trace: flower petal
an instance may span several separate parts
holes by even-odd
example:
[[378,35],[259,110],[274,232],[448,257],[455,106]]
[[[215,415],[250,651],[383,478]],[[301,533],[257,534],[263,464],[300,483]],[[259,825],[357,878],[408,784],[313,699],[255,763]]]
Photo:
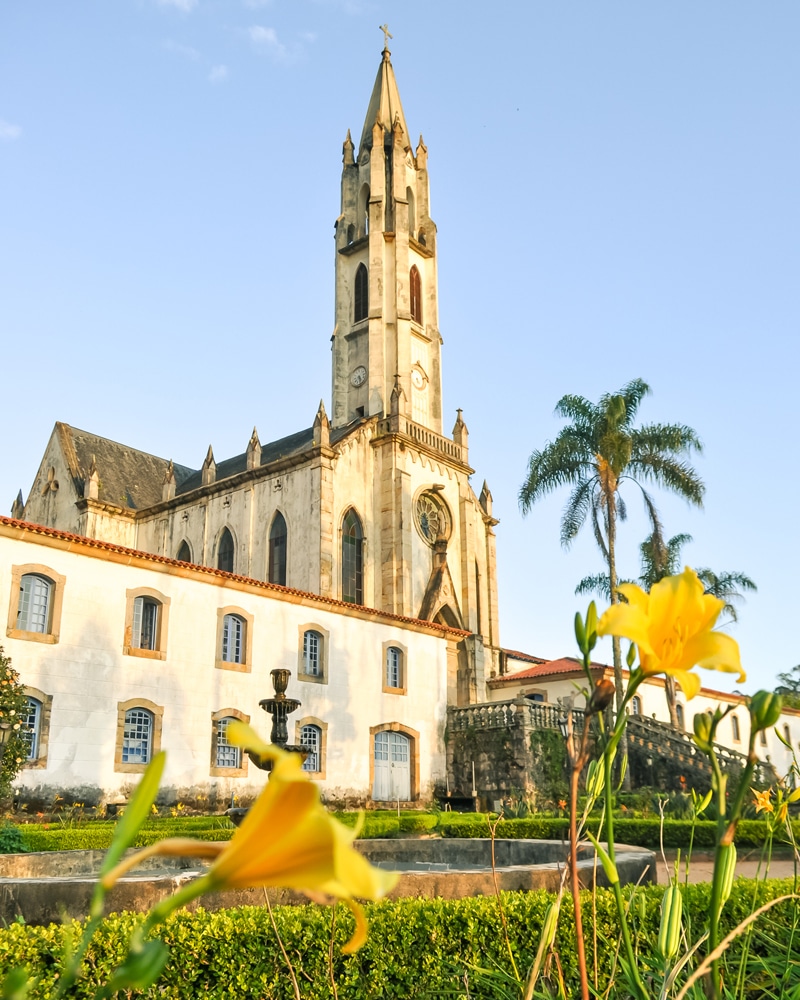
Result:
[[746,675],[741,665],[738,643],[730,636],[721,632],[703,632],[689,639],[683,650],[682,663],[687,670],[696,665],[706,669],[711,669],[738,674],[738,682],[746,681]]
[[598,635],[614,635],[626,638],[637,644],[641,652],[653,653],[650,642],[649,633],[650,622],[644,610],[641,606],[629,604],[616,604],[607,609],[599,620],[597,631]]

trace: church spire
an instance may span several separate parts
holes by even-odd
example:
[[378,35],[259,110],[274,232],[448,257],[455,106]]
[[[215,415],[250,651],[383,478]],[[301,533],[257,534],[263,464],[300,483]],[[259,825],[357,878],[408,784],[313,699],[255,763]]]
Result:
[[409,135],[394,72],[390,58],[391,54],[388,48],[388,38],[392,37],[384,24],[381,29],[385,32],[386,38],[381,61],[367,110],[359,146],[359,150],[373,145],[373,126],[378,122],[383,128],[385,136],[390,134],[397,120],[405,135]]
[[344,142],[340,213],[335,222],[336,258],[336,301],[331,424],[334,429],[365,417],[402,414],[437,434],[442,434],[440,333],[438,327],[436,227],[430,216],[427,151],[421,139],[414,154],[388,50],[388,27],[383,26],[387,41],[372,91],[357,155],[349,133]]

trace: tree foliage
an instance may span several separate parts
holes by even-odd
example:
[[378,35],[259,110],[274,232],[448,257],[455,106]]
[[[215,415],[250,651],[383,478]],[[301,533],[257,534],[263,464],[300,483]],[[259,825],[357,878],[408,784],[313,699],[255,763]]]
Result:
[[[526,477],[519,491],[519,501],[523,514],[528,514],[534,504],[546,495],[566,486],[570,491],[561,519],[561,543],[568,548],[588,519],[607,566],[608,591],[612,604],[617,602],[616,534],[618,521],[626,520],[627,510],[619,489],[625,481],[638,487],[654,531],[660,530],[657,509],[646,487],[658,485],[701,507],[705,486],[686,458],[694,451],[702,451],[696,431],[682,424],[651,424],[636,428],[635,421],[641,401],[651,390],[642,379],[634,379],[616,393],[603,395],[596,404],[577,395],[565,395],[557,404],[555,414],[569,421],[553,441],[531,454]],[[614,639],[614,666],[618,709],[622,698],[622,668],[619,641]]]
[[793,708],[800,708],[800,663],[786,672],[778,673],[777,678],[779,683],[776,689],[776,693],[783,696],[785,704]]
[[6,743],[0,746],[0,803],[8,794],[12,783],[27,758],[28,746],[21,733],[24,715],[27,705],[27,698],[17,672],[11,667],[11,658],[5,655],[3,647],[0,645],[0,725],[7,733]]

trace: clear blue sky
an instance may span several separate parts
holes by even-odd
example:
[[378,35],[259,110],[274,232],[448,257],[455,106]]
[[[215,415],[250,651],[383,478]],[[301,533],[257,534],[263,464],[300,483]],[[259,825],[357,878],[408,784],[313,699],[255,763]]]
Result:
[[[330,0],[28,0],[0,9],[0,311],[4,407],[0,495],[5,513],[20,487],[26,496],[55,419],[198,468],[210,442],[218,459],[243,451],[255,423],[264,442],[310,425],[321,396],[330,403],[330,336],[333,325],[333,224],[338,214],[342,142],[348,127],[360,134],[388,20],[394,65],[410,131],[428,144],[433,217],[439,228],[440,305],[447,429],[463,407],[477,491],[486,477],[496,501],[502,644],[548,657],[573,652],[574,584],[602,566],[589,532],[566,554],[557,541],[563,494],[521,518],[516,499],[529,453],[559,432],[552,408],[566,391],[595,398],[639,376],[653,386],[640,418],[695,426],[706,448],[695,464],[708,485],[704,512],[659,495],[667,533],[690,532],[696,541],[684,551],[690,564],[746,571],[759,584],[735,628],[752,690],[797,663],[798,473],[795,446],[800,414],[797,387],[800,265],[799,6],[795,0],[646,4],[640,2],[508,3]],[[637,545],[646,532],[636,495],[628,494],[631,516],[622,530],[622,573],[637,575]]]

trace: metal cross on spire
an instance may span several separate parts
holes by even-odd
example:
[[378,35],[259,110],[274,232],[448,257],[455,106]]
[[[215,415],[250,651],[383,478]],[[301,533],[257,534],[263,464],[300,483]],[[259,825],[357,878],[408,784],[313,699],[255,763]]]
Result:
[[394,36],[389,32],[388,25],[384,24],[378,28],[383,31],[384,35],[384,48],[388,50],[388,40]]

